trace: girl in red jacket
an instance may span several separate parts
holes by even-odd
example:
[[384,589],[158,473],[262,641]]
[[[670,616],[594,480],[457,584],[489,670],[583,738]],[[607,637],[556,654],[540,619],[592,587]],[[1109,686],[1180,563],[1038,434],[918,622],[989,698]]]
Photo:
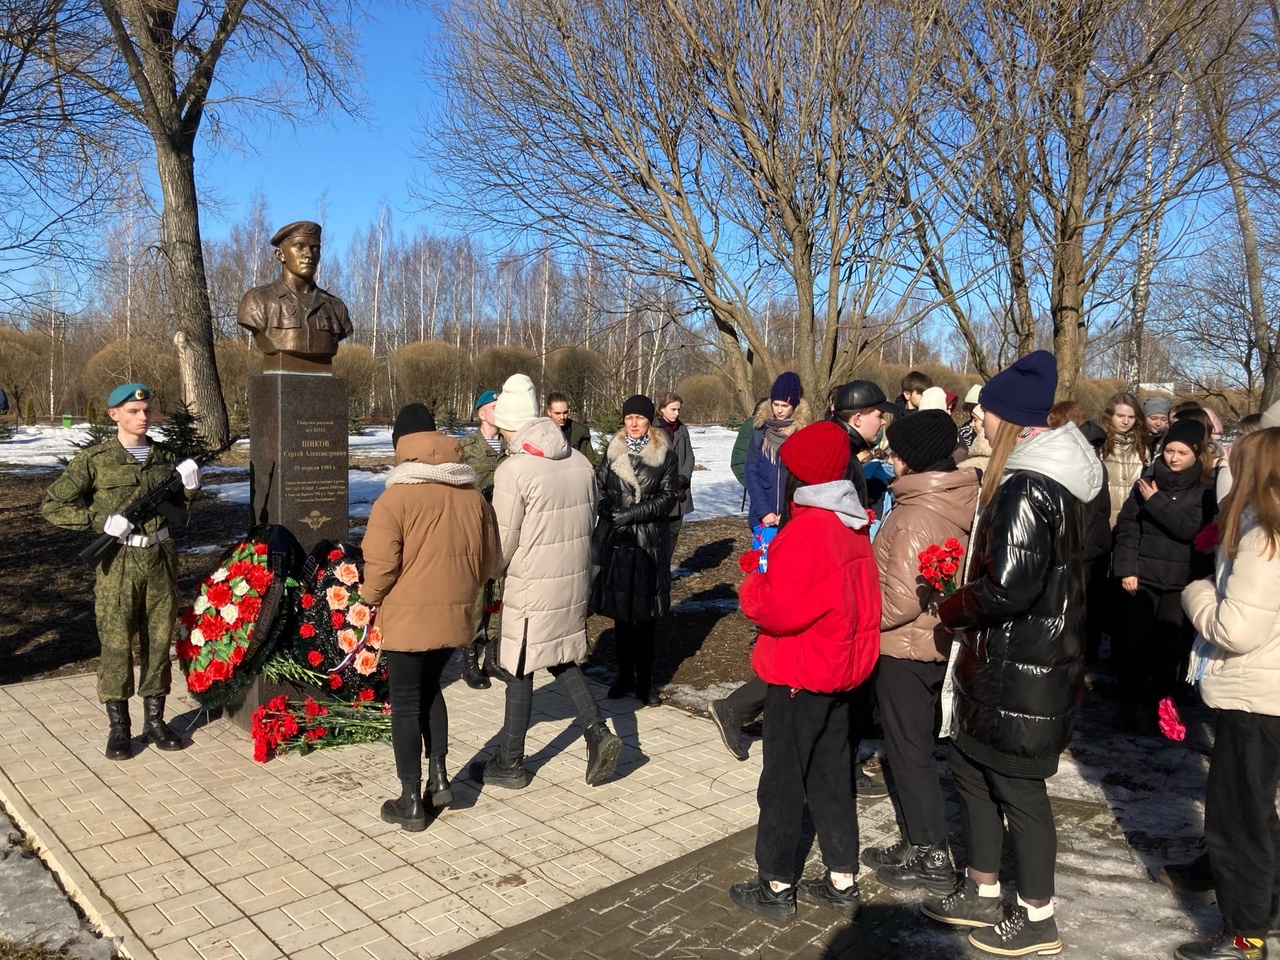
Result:
[[[742,612],[761,629],[752,659],[754,672],[767,683],[762,770],[757,794],[760,811],[756,849],[759,878],[731,886],[729,895],[740,907],[782,921],[794,914],[797,891],[804,900],[832,908],[851,919],[859,913],[858,889],[854,877],[858,857],[857,818],[852,792],[848,692],[869,678],[878,654],[881,605],[877,569],[868,532],[868,519],[852,483],[844,479],[849,456],[848,435],[836,424],[825,420],[798,431],[781,445],[780,455],[790,475],[786,497],[788,519],[769,547],[767,573],[750,572],[738,590]],[[796,882],[794,866],[806,802],[812,815],[828,875]],[[755,570],[759,558],[749,553],[742,561],[745,569]]]

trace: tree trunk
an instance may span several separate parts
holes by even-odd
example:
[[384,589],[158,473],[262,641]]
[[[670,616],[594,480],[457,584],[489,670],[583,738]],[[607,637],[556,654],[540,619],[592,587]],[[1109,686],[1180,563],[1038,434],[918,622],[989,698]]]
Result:
[[170,271],[170,293],[176,329],[185,335],[190,354],[191,385],[184,384],[184,394],[194,398],[194,412],[199,418],[201,432],[216,447],[228,438],[228,422],[214,351],[212,314],[200,234],[193,151],[187,146],[177,148],[156,136],[157,167],[163,200],[162,216],[164,235],[161,246]]
[[1085,93],[1086,75],[1083,69],[1079,69],[1065,86],[1070,98],[1068,123],[1064,132],[1067,174],[1056,238],[1050,298],[1054,353],[1057,360],[1059,379],[1055,396],[1058,400],[1071,398],[1081,368],[1086,330],[1082,304],[1086,283],[1084,257],[1085,199],[1088,191],[1089,159]]

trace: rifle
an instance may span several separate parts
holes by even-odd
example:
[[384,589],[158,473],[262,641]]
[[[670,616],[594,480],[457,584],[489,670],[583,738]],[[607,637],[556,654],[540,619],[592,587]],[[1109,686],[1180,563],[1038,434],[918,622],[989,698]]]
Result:
[[[177,522],[183,514],[171,500],[171,496],[183,490],[182,478],[175,468],[163,482],[139,497],[122,510],[121,514],[136,527],[158,513],[170,522]],[[80,558],[91,565],[96,565],[119,543],[118,538],[103,532],[79,553]],[[221,447],[193,459],[202,467],[215,460],[245,437],[239,435],[229,438]]]

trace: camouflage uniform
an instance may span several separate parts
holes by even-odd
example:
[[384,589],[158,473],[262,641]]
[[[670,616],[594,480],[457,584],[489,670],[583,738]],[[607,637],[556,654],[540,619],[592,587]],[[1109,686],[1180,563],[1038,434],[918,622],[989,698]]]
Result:
[[[506,455],[505,439],[500,442],[500,452],[495,452],[478,429],[461,438],[460,443],[464,463],[472,467],[477,475],[477,486],[487,500],[491,500],[493,491],[493,474]],[[501,613],[485,614],[486,607],[500,602],[501,584],[499,580],[489,580],[478,596],[475,614],[476,631],[478,636],[498,633]]]
[[[149,547],[119,546],[96,566],[95,609],[101,652],[97,691],[100,701],[127,700],[134,692],[132,649],[136,638],[140,672],[137,693],[144,697],[168,694],[171,680],[170,648],[177,607],[177,564],[175,543],[170,539]],[[61,528],[101,533],[107,516],[120,513],[134,500],[169,478],[179,459],[171,448],[153,441],[147,461],[142,465],[114,438],[79,452],[45,493],[40,510],[46,520]],[[158,514],[134,529],[133,534],[155,535],[166,523]]]

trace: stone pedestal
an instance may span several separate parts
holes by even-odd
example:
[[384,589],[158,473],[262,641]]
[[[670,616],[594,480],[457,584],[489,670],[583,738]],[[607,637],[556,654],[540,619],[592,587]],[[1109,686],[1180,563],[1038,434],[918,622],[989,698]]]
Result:
[[349,534],[348,457],[348,398],[346,381],[339,377],[290,373],[275,373],[250,376],[248,395],[251,438],[250,498],[251,524],[267,522],[286,526],[308,552],[321,539],[346,540]]
[[302,701],[309,697],[322,702],[329,698],[329,691],[288,680],[277,683],[262,676],[256,676],[242,693],[223,708],[223,717],[245,733],[251,733],[252,716],[258,707],[278,695],[284,694],[289,700]]

